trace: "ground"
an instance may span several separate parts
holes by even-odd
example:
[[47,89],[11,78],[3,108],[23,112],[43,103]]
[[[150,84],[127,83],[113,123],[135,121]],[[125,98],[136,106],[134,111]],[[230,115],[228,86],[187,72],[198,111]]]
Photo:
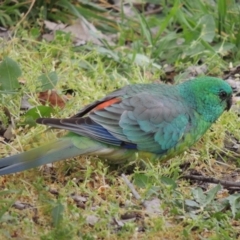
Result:
[[[113,167],[95,157],[79,157],[44,166],[24,172],[0,177],[0,231],[1,239],[93,239],[239,239],[240,226],[239,221],[239,186],[233,184],[239,180],[239,142],[240,136],[238,111],[239,113],[238,97],[232,109],[224,114],[194,147],[165,163],[154,164],[146,159],[127,169],[122,166]],[[2,157],[18,153],[42,145],[64,134],[66,132],[52,129],[48,130],[43,126],[34,124],[35,117],[42,115],[62,118],[71,116],[84,106],[112,91],[127,84],[158,82],[163,81],[174,84],[200,74],[212,75],[229,79],[238,86],[237,60],[232,58],[235,52],[221,55],[217,49],[215,55],[210,55],[214,45],[206,36],[201,42],[209,45],[204,55],[198,47],[180,45],[182,53],[176,57],[171,43],[173,35],[169,34],[169,51],[159,49],[159,59],[155,59],[150,46],[140,53],[142,47],[136,45],[150,40],[144,26],[144,19],[140,18],[143,35],[127,35],[130,31],[121,30],[122,41],[125,36],[131,36],[131,44],[122,46],[112,48],[92,44],[91,40],[82,46],[75,46],[69,35],[57,32],[52,41],[39,40],[35,32],[20,26],[12,38],[1,40],[0,56],[2,61],[0,68],[4,71],[11,65],[19,75],[15,80],[9,73],[10,87],[4,84],[0,75],[1,91],[5,91],[1,96],[1,111],[0,115],[2,123],[0,153]],[[199,181],[190,180],[186,175],[204,177]],[[221,180],[220,185],[212,183],[211,177]],[[211,18],[207,15],[201,21],[207,20],[211,22]],[[183,49],[188,57],[184,58]],[[198,29],[203,35],[204,29]],[[233,61],[234,67],[229,63]],[[229,58],[224,59],[223,55]]]

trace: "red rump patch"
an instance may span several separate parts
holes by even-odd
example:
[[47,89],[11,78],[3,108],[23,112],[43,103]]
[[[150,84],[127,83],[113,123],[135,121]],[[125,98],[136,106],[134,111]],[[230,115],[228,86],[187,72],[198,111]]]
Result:
[[101,103],[94,108],[93,110],[100,110],[112,105],[113,104],[121,101],[121,99],[119,98],[115,98],[108,100],[102,103]]

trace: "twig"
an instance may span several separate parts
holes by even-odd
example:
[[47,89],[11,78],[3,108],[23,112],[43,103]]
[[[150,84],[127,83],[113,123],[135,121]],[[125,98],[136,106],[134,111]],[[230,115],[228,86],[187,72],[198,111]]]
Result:
[[138,200],[140,200],[142,205],[146,208],[147,206],[144,199],[143,201],[141,198],[141,197],[136,190],[133,184],[130,182],[125,174],[121,174],[122,177],[126,185],[128,186],[132,193],[134,197]]
[[225,187],[228,188],[228,187],[231,188],[233,187],[235,190],[235,188],[239,188],[240,190],[240,182],[234,182],[223,180],[216,179],[212,177],[208,177],[196,175],[185,175],[183,176],[182,177],[182,178],[186,178],[187,179],[200,181],[207,182],[211,183],[220,184]]
[[121,174],[122,177],[125,183],[129,188],[134,196],[137,200],[141,200],[141,197],[138,193],[133,185],[128,179],[125,174]]
[[26,13],[17,24],[18,27],[23,21],[24,21],[27,16],[31,11],[36,1],[37,0],[32,0],[31,3],[31,4],[27,12]]
[[160,12],[164,9],[161,7],[159,7],[159,8],[151,10],[144,12],[144,15],[147,16],[155,14]]

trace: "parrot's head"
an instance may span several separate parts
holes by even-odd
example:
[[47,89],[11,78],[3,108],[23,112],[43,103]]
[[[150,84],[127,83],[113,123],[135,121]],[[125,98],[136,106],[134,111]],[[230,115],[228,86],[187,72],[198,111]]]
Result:
[[230,109],[232,104],[232,89],[230,85],[225,81],[221,79],[212,77],[200,77],[195,79],[187,81],[179,85],[181,94],[188,103],[207,121],[211,122],[215,122],[224,111]]

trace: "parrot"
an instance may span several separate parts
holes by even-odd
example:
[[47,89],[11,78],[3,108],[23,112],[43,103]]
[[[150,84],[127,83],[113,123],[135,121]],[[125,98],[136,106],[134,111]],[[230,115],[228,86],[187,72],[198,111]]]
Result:
[[38,118],[36,122],[50,127],[67,130],[67,134],[53,142],[28,151],[0,159],[0,175],[5,175],[20,172],[46,164],[83,155],[92,155],[96,156],[100,159],[108,160],[110,164],[124,164],[130,161],[134,161],[138,159],[155,159],[158,161],[165,161],[185,151],[201,138],[210,127],[222,114],[226,110],[230,110],[232,103],[232,88],[227,82],[219,78],[207,76],[200,76],[175,85],[160,83],[147,83],[131,84],[112,92],[101,99],[94,102],[86,106],[76,114],[69,118],[57,119],[59,118]]

